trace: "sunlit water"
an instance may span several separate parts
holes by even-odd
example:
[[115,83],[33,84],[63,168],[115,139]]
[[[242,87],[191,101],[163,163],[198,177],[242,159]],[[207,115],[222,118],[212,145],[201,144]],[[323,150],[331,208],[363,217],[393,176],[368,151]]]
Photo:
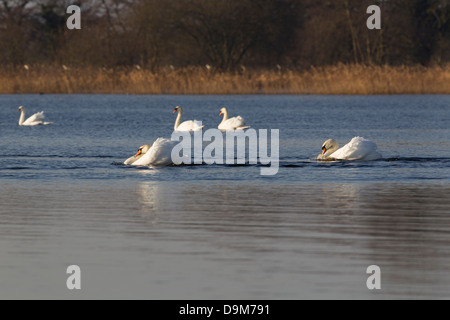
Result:
[[[0,98],[0,299],[43,299],[114,298],[167,299],[389,299],[450,298],[450,100],[450,96],[93,96],[13,95]],[[201,119],[207,128],[218,127],[220,106],[228,106],[231,116],[241,114],[254,129],[280,129],[280,170],[276,176],[261,176],[259,165],[231,166],[219,165],[179,166],[159,168],[137,168],[118,165],[144,144],[150,144],[159,137],[170,138],[175,118],[172,112],[175,105],[184,106],[183,119]],[[355,136],[362,136],[377,143],[384,159],[371,162],[317,163],[314,159],[326,139],[334,137],[342,146]],[[26,106],[28,115],[43,110],[53,125],[44,127],[18,127],[18,105]],[[82,272],[82,291],[69,291],[66,286],[68,265],[80,265]],[[381,267],[381,290],[368,291],[366,269],[370,264]]]

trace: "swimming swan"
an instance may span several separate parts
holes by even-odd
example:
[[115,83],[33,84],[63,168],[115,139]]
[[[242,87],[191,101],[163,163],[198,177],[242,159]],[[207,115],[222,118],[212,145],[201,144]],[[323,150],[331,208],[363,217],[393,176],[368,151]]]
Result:
[[200,124],[202,123],[196,120],[192,120],[184,121],[184,122],[180,124],[183,111],[183,109],[179,106],[175,107],[173,114],[174,113],[178,112],[178,115],[176,119],[174,127],[174,131],[199,131],[203,129],[205,126]]
[[350,142],[340,149],[337,141],[333,139],[330,139],[324,142],[322,146],[322,154],[318,154],[317,160],[327,161],[342,160],[357,160],[368,161],[380,159],[382,157],[380,153],[377,152],[377,145],[373,142],[361,137],[354,137]]
[[139,148],[138,153],[134,156],[128,159],[124,163],[125,165],[140,166],[165,166],[173,164],[172,160],[171,155],[173,147],[178,143],[164,138],[158,138],[153,144],[152,146],[144,145]]
[[18,108],[18,112],[22,112],[21,113],[19,120],[19,126],[30,126],[45,125],[49,125],[53,123],[51,122],[45,122],[45,118],[44,113],[43,111],[36,113],[30,117],[26,120],[25,119],[25,109],[22,105]]
[[152,146],[146,145],[142,145],[138,150],[137,154],[127,159],[123,164],[126,165],[133,165],[134,161],[135,162],[144,156],[144,154],[146,154],[151,147]]
[[225,107],[220,110],[220,112],[219,116],[224,115],[224,116],[221,123],[219,124],[218,129],[223,131],[230,130],[244,130],[250,128],[249,126],[245,126],[246,124],[244,120],[241,116],[234,117],[232,118],[228,118],[228,111]]

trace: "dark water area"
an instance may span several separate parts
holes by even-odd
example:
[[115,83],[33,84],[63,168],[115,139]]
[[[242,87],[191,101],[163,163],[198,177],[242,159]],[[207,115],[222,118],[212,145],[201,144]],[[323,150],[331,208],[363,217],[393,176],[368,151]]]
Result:
[[[171,96],[78,95],[2,95],[0,103],[0,299],[78,299],[82,298],[175,299],[450,299],[450,250],[450,95],[392,96]],[[183,120],[200,119],[208,130],[220,124],[219,109],[227,106],[231,116],[241,115],[253,129],[280,129],[280,159],[278,175],[261,176],[261,165],[189,165],[155,168],[122,166],[121,162],[135,154],[139,146],[152,143],[159,137],[170,138],[175,120],[173,106],[184,107]],[[367,162],[318,162],[314,160],[326,139],[334,138],[343,146],[355,136],[362,136],[376,143],[383,159]],[[43,109],[51,126],[19,127],[17,107],[25,106],[28,116]],[[66,267],[75,264],[82,269],[82,290],[75,292],[66,289]],[[382,290],[368,290],[366,268],[377,264],[381,269]]]

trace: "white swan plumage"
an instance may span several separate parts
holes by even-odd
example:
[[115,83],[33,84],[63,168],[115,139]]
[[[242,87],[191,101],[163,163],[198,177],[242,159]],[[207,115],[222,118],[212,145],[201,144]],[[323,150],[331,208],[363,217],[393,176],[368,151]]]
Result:
[[124,163],[125,165],[140,166],[165,166],[173,164],[171,155],[173,147],[178,143],[165,138],[158,138],[153,144],[152,146],[146,145],[140,147],[136,155],[128,159]]
[[201,121],[193,120],[187,120],[180,124],[183,111],[183,109],[179,106],[175,107],[173,114],[174,113],[178,112],[178,115],[176,119],[174,127],[174,131],[198,131],[203,130],[204,126]]
[[322,154],[318,154],[317,160],[327,161],[344,160],[351,160],[370,161],[377,160],[382,158],[381,154],[377,150],[377,145],[373,142],[362,137],[357,136],[353,138],[348,144],[339,149],[339,145],[337,141],[333,139],[326,140],[322,146]]
[[45,125],[49,125],[53,123],[51,122],[46,122],[45,119],[44,111],[43,111],[36,113],[30,117],[26,120],[25,119],[25,109],[22,105],[18,108],[18,112],[22,112],[21,113],[19,120],[19,126],[32,126]]
[[144,154],[146,154],[151,147],[152,146],[146,145],[144,145],[139,148],[137,153],[133,156],[124,161],[123,165],[131,165],[144,156]]
[[233,118],[228,118],[228,112],[227,108],[223,107],[220,111],[220,112],[219,116],[223,115],[223,118],[221,123],[219,124],[218,129],[223,131],[232,130],[244,130],[249,128],[251,127],[247,126],[244,120],[241,116],[231,117]]

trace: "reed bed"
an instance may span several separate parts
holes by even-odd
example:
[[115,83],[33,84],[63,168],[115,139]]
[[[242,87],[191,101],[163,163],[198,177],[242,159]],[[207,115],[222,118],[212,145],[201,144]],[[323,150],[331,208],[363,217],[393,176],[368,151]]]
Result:
[[242,70],[235,72],[220,72],[208,67],[162,68],[157,71],[146,70],[137,66],[130,68],[118,68],[112,69],[87,67],[83,68],[60,66],[34,65],[12,68],[0,68],[0,94],[29,94],[33,93],[54,94],[199,94],[337,94],[360,95],[385,94],[450,94],[450,65],[429,67],[413,66],[373,66],[340,64],[335,66],[322,67],[299,71],[279,68],[274,70]]

